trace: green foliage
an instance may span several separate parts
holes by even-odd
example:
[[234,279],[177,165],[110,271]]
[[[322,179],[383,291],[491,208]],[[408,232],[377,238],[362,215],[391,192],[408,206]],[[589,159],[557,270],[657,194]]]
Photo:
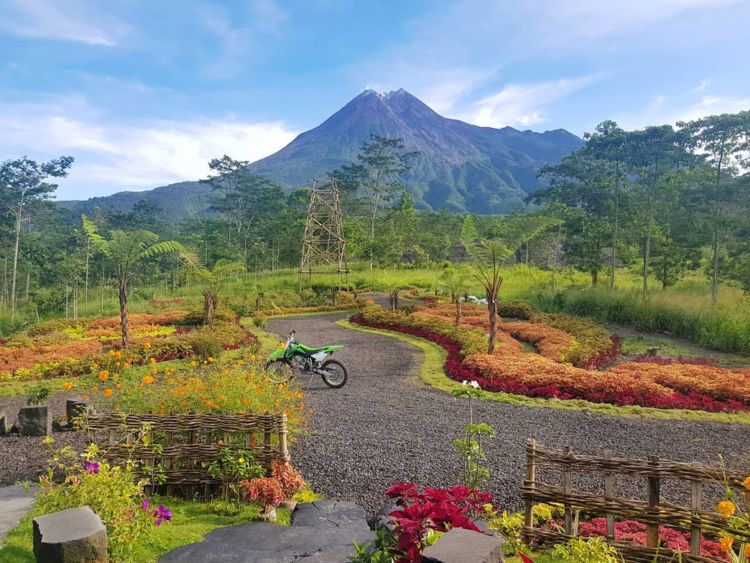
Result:
[[28,405],[39,405],[45,402],[49,397],[51,393],[50,387],[46,385],[37,385],[29,390],[27,399]]
[[374,541],[363,544],[354,543],[355,553],[349,560],[350,563],[396,563],[400,557],[397,553],[395,536],[386,530],[381,529],[375,531],[376,537]]
[[553,556],[559,561],[568,561],[578,563],[618,563],[622,560],[618,555],[616,550],[605,542],[603,538],[577,538],[569,540],[568,543],[556,546],[552,552]]
[[[33,511],[36,515],[56,512],[70,508],[89,506],[100,517],[107,528],[110,554],[114,561],[133,561],[133,550],[155,521],[142,507],[144,496],[144,482],[138,480],[131,468],[115,466],[96,460],[97,450],[93,445],[86,452],[85,460],[96,465],[96,471],[85,469],[76,453],[67,447],[56,452],[47,475],[40,480],[40,488]],[[60,483],[53,481],[54,474],[62,471],[66,478]]]
[[526,320],[532,320],[538,312],[535,306],[527,301],[513,300],[509,301],[502,301],[498,302],[498,314],[503,318],[510,318]]
[[453,446],[458,456],[464,459],[465,467],[465,471],[463,482],[471,489],[480,489],[482,485],[491,475],[491,469],[486,465],[486,456],[481,443],[482,438],[492,438],[495,434],[493,428],[489,425],[485,423],[471,423],[464,428],[463,437],[453,439]]
[[208,465],[208,472],[212,477],[220,479],[225,482],[235,481],[236,482],[246,479],[251,479],[264,476],[264,468],[254,461],[254,453],[250,450],[223,447],[219,458]]

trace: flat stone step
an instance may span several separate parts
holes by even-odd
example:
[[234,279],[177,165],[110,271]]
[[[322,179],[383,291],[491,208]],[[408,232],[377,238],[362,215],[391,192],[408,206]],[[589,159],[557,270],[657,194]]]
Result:
[[2,541],[6,534],[18,524],[23,516],[30,510],[34,500],[34,486],[27,491],[20,485],[12,485],[14,486],[0,487],[0,545],[2,545]]
[[367,524],[365,511],[353,503],[327,500],[298,505],[294,513],[292,526],[286,527],[268,523],[251,523],[217,529],[207,535],[203,541],[176,548],[162,557],[160,563],[181,562],[274,563],[290,563],[300,561],[308,563],[346,563],[354,551],[353,543],[365,543],[375,538]]

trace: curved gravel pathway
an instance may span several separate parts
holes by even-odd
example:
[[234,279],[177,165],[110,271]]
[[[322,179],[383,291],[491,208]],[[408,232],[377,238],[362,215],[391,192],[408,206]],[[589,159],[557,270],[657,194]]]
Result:
[[[346,363],[350,381],[341,390],[328,389],[319,378],[313,379],[306,394],[306,405],[314,409],[308,434],[299,437],[291,448],[292,460],[315,489],[329,498],[355,501],[373,514],[385,504],[384,491],[397,479],[404,482],[417,481],[433,486],[451,486],[461,479],[461,461],[453,452],[451,443],[468,421],[468,403],[424,385],[417,375],[422,356],[417,348],[393,338],[346,329],[335,324],[344,314],[269,319],[268,330],[283,335],[296,328],[298,341],[311,346],[339,343],[347,347],[334,356]],[[501,507],[515,510],[521,508],[520,488],[524,472],[526,439],[534,434],[542,446],[559,448],[569,444],[577,453],[596,454],[608,449],[618,455],[643,458],[655,454],[667,459],[715,464],[723,454],[728,467],[750,468],[750,426],[742,425],[620,418],[581,412],[508,405],[486,401],[474,401],[475,420],[490,423],[498,434],[485,448],[493,473],[485,488],[493,492]],[[678,488],[666,482],[662,489],[667,500],[685,500],[685,484]],[[618,482],[621,492],[634,495],[645,488],[645,482]],[[595,477],[576,479],[576,486],[588,488],[599,485]],[[299,380],[306,387],[306,378]]]

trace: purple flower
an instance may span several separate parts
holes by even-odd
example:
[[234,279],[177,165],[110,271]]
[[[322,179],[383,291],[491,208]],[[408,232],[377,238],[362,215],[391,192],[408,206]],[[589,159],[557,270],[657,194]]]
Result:
[[157,519],[155,523],[158,527],[164,520],[169,521],[172,517],[172,512],[168,509],[162,505],[158,505],[160,506],[152,512],[153,516]]
[[93,462],[85,461],[83,464],[83,470],[91,474],[99,474],[99,471],[100,467],[98,462]]
[[147,512],[150,506],[150,502],[148,499],[144,499],[142,502],[142,509]]

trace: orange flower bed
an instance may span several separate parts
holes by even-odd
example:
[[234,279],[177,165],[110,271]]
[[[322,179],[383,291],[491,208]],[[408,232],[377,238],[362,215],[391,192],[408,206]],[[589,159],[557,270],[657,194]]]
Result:
[[30,347],[31,348],[0,346],[0,372],[14,373],[19,369],[32,367],[36,365],[63,361],[71,357],[80,357],[98,353],[101,349],[101,343],[95,340],[78,340],[59,345]]
[[508,333],[513,337],[530,343],[535,346],[539,353],[545,357],[558,362],[562,361],[563,355],[574,345],[575,341],[573,337],[562,331],[541,323],[536,323],[521,321],[516,322],[502,322],[498,324],[498,328]]
[[[131,329],[146,325],[172,325],[177,324],[188,312],[179,310],[171,311],[155,313],[142,313],[132,314],[128,316],[128,325]],[[119,329],[120,325],[120,316],[114,316],[90,321],[87,326],[87,330],[106,329]]]

